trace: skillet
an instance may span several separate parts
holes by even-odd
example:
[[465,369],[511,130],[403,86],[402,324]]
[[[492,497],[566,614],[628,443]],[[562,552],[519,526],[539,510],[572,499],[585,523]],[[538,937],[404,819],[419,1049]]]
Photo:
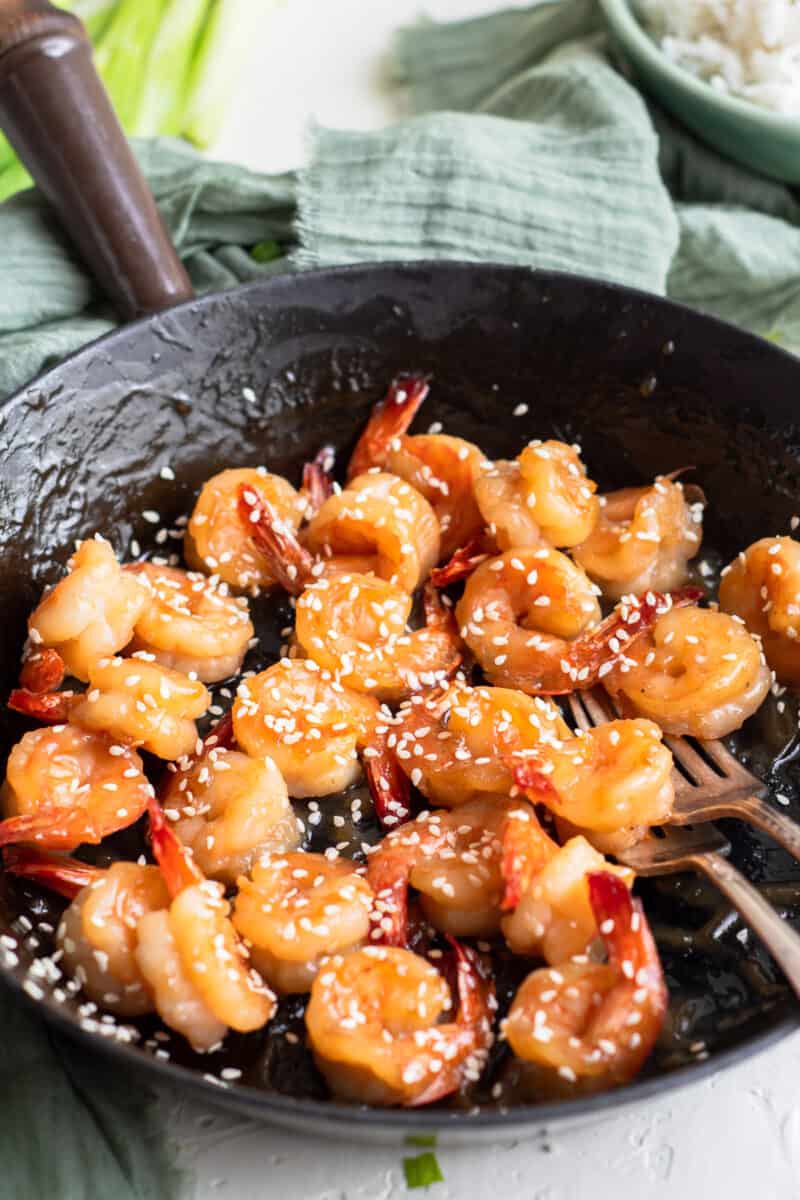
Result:
[[[768,342],[656,297],[597,281],[515,267],[458,263],[379,264],[275,277],[196,301],[96,78],[78,25],[39,0],[25,1],[0,18],[0,117],[122,315],[144,315],[41,376],[0,407],[0,689],[5,696],[16,681],[27,616],[44,588],[58,578],[75,540],[101,530],[125,556],[135,541],[152,554],[154,529],[142,514],[154,509],[167,529],[188,513],[202,481],[225,466],[264,464],[295,481],[324,441],[334,444],[343,463],[366,416],[392,376],[403,369],[430,372],[435,382],[421,418],[478,443],[491,456],[511,455],[532,436],[579,440],[601,490],[649,480],[657,473],[692,465],[709,499],[705,557],[711,571],[760,535],[787,531],[800,498],[799,362]],[[122,1071],[163,1078],[231,1107],[291,1128],[375,1140],[436,1131],[452,1142],[540,1133],[556,1123],[586,1121],[716,1071],[788,1035],[798,1023],[781,973],[708,885],[689,877],[647,882],[641,889],[664,959],[671,999],[667,1026],[649,1065],[636,1082],[614,1092],[558,1104],[530,1104],[516,1093],[513,1065],[501,1047],[472,1094],[422,1112],[381,1111],[333,1102],[294,1031],[303,1029],[300,1001],[285,1002],[266,1033],[229,1037],[222,1052],[201,1058],[144,1020],[137,1028],[113,1026],[33,964],[50,950],[61,902],[29,884],[0,875],[0,977],[49,1021],[94,1052],[113,1055]],[[788,800],[790,813],[800,818],[800,749],[796,758],[797,704],[786,695],[782,712],[770,701],[738,737],[741,755]],[[759,833],[730,821],[733,860],[800,928],[800,867]],[[275,658],[287,611],[281,599],[266,597],[254,607],[260,645],[247,665],[259,668]],[[318,825],[313,848],[349,838],[355,846],[378,836],[369,818],[357,828]],[[145,846],[139,826],[105,842],[94,860],[136,856]],[[21,717],[1,710],[2,759],[27,726]],[[514,988],[513,963],[496,961],[501,998]],[[350,817],[350,794],[324,802],[325,815]],[[236,1082],[222,1080],[225,1067],[242,1070]]]

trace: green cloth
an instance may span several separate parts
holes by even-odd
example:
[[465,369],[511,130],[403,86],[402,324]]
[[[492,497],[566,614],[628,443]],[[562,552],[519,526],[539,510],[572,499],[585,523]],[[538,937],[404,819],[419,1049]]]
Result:
[[[224,287],[274,271],[365,260],[447,258],[513,262],[596,275],[669,295],[800,348],[800,205],[790,190],[750,175],[703,146],[640,96],[610,62],[594,0],[543,0],[532,7],[450,25],[421,24],[398,33],[393,53],[398,80],[406,87],[415,116],[379,133],[314,131],[310,166],[299,174],[271,177],[204,160],[179,142],[139,142],[137,152],[198,291]],[[115,1068],[55,1040],[8,994],[0,996],[4,1049],[0,1078],[7,1101],[0,1129],[1,1192],[20,1200],[167,1199],[179,1188],[141,1086],[115,1077]],[[8,394],[46,365],[113,327],[113,317],[53,225],[42,198],[29,192],[0,207],[0,243],[4,247],[0,295],[0,394]],[[255,244],[275,240],[281,256],[266,263],[249,252]]]

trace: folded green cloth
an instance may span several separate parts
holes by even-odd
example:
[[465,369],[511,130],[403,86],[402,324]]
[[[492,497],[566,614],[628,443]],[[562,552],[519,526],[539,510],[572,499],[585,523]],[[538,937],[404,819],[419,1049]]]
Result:
[[[271,177],[204,160],[181,143],[138,142],[137,152],[198,291],[226,287],[268,272],[367,260],[445,258],[514,262],[599,276],[669,295],[800,348],[800,206],[790,190],[751,175],[704,147],[638,94],[609,60],[595,0],[543,0],[529,8],[450,25],[421,24],[397,34],[395,66],[417,116],[375,134],[315,130],[310,166],[298,175]],[[0,1076],[9,1103],[0,1126],[1,1194],[20,1200],[169,1199],[178,1193],[181,1177],[169,1168],[170,1154],[155,1128],[147,1093],[129,1080],[122,1087],[113,1067],[55,1039],[9,994],[1,993],[0,1022],[4,1037]],[[5,248],[0,293],[0,394],[8,394],[48,364],[113,327],[114,319],[54,225],[42,197],[29,192],[0,207],[0,243]]]

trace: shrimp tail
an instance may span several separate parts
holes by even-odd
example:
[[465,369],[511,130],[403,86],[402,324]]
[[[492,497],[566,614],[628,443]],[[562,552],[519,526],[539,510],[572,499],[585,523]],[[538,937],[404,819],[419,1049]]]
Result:
[[504,825],[502,836],[502,874],[505,886],[500,909],[505,912],[514,910],[519,904],[534,878],[559,849],[542,828],[535,816],[524,810],[520,809],[509,813]]
[[24,659],[20,675],[20,689],[38,694],[55,692],[62,684],[66,674],[66,667],[61,657],[54,648],[35,649]]
[[484,539],[477,537],[472,539],[454,552],[449,561],[441,567],[434,568],[429,577],[435,588],[442,588],[463,580],[470,576],[478,566],[490,556],[481,550]]
[[215,749],[230,749],[235,745],[235,740],[232,711],[228,710],[218,721],[206,736],[203,742],[203,751],[204,755]]
[[423,588],[423,605],[426,624],[426,628],[444,633],[457,643],[459,637],[458,626],[454,611],[451,605],[445,602],[435,584],[430,579]]
[[40,806],[36,812],[16,815],[0,821],[0,847],[22,842],[35,842],[46,846],[72,848],[82,843],[99,844],[105,832],[94,825],[85,809],[78,807],[74,809]]
[[348,482],[373,467],[383,465],[392,440],[406,433],[429,391],[429,379],[426,375],[400,374],[392,381],[387,396],[374,407],[354,450],[348,466],[347,477]]
[[152,849],[170,894],[174,897],[188,887],[204,882],[204,876],[194,862],[190,850],[182,844],[177,836],[168,824],[161,805],[154,799],[150,799],[148,809]]
[[335,448],[330,445],[325,445],[319,451],[313,460],[304,466],[302,480],[302,490],[307,500],[306,519],[310,519],[315,516],[324,503],[333,492],[333,481],[332,472],[335,461]]
[[5,870],[17,876],[33,881],[69,899],[74,899],[83,888],[103,877],[104,871],[75,859],[31,849],[6,848],[3,855],[3,863]]
[[68,721],[71,704],[75,697],[73,692],[40,692],[26,688],[19,688],[12,691],[8,700],[8,708],[48,724],[58,724]]
[[388,864],[382,863],[376,867],[368,863],[367,879],[373,891],[374,897],[371,919],[372,930],[370,939],[371,943],[403,948],[408,944],[408,874],[406,870],[394,871]]
[[239,512],[242,522],[258,551],[268,562],[270,572],[278,583],[292,595],[299,596],[312,579],[313,558],[298,540],[295,533],[280,517],[273,506],[246,485],[241,485],[239,492]]
[[409,780],[400,767],[395,756],[383,739],[379,739],[372,754],[363,756],[363,765],[376,816],[383,828],[393,828],[408,821],[411,814]]
[[541,761],[533,756],[512,762],[512,768],[515,783],[534,803],[539,802],[546,804],[551,801],[560,799],[559,794],[549,775],[543,771]]
[[661,1016],[666,1011],[668,996],[658,951],[641,903],[638,899],[634,899],[624,881],[610,872],[600,871],[588,873],[589,898],[597,924],[605,941],[609,963],[637,987],[647,989],[649,1005]]

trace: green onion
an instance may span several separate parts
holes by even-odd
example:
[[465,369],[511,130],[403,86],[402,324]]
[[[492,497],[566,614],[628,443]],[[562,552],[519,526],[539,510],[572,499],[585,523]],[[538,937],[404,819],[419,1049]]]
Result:
[[159,134],[178,136],[181,132],[187,105],[194,61],[212,0],[169,0],[151,49],[147,63],[143,89],[137,113],[131,127],[131,132],[141,136],[153,136]]
[[281,252],[281,248],[277,242],[273,240],[265,240],[258,243],[252,247],[250,253],[252,258],[259,263],[264,263],[272,261],[280,256]]
[[427,1187],[436,1182],[442,1182],[444,1178],[435,1154],[431,1152],[427,1152],[418,1156],[404,1159],[403,1164],[406,1184],[409,1189]]
[[437,1134],[424,1135],[420,1134],[418,1135],[412,1134],[405,1137],[405,1144],[409,1146],[413,1146],[421,1148],[435,1148],[437,1144]]
[[111,19],[97,45],[96,66],[108,90],[120,120],[126,129],[131,129],[135,122],[148,68],[150,53],[164,10],[164,0],[122,0],[116,6]]

